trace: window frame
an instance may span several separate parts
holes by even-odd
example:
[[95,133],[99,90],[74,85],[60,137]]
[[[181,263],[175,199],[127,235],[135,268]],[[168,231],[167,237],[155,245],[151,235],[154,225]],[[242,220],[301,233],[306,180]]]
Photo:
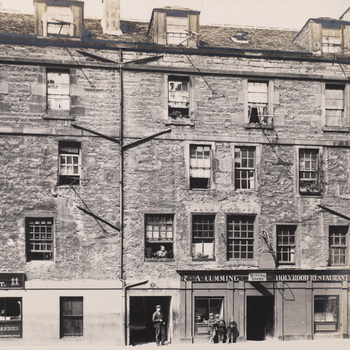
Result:
[[[252,262],[256,257],[256,245],[255,240],[257,225],[258,225],[257,220],[257,214],[247,214],[238,213],[234,214],[227,214],[226,219],[226,236],[227,244],[226,242],[227,256],[227,261],[247,261]],[[252,238],[244,237],[235,237],[234,230],[235,223],[234,218],[238,218],[240,219],[245,218],[252,219],[253,230],[252,231],[253,235]],[[239,250],[239,257],[234,257],[235,251],[235,241],[240,242],[239,247],[242,247],[241,241],[249,241],[253,244],[247,244],[246,247],[252,246],[252,252],[251,250],[252,258],[246,257],[241,257],[242,252],[243,251]],[[230,225],[232,225],[232,237],[229,236],[230,232]],[[248,255],[249,250],[246,250],[246,254]],[[232,247],[232,249],[229,248]],[[232,254],[232,256],[229,255]]]
[[[338,53],[342,51],[343,39],[343,35],[342,30],[340,27],[339,29],[335,28],[321,28],[321,38],[322,52],[325,53]],[[329,41],[339,41],[339,43],[331,42]],[[338,32],[336,33],[331,33],[333,32]],[[333,49],[335,48],[340,48],[338,49]],[[337,34],[339,35],[334,35]],[[326,50],[324,49],[327,48]]]
[[[23,317],[22,306],[23,304],[22,297],[15,297],[9,296],[11,297],[0,297],[0,329],[7,327],[11,329],[6,331],[1,330],[0,333],[5,332],[10,332],[17,331],[12,334],[0,334],[0,339],[9,338],[22,338],[22,321]],[[16,299],[19,304],[19,316],[8,315],[7,308],[7,301],[10,299],[16,301]]]
[[[47,217],[41,216],[43,217],[26,217],[25,220],[26,244],[26,262],[35,261],[54,261],[55,233],[55,222],[53,217]],[[42,222],[44,220],[48,222],[51,221],[51,232],[47,232],[47,229],[44,234],[51,234],[51,239],[45,238],[47,239],[42,239],[41,237],[38,239],[33,238],[32,240],[30,237],[30,220],[34,221],[38,221]],[[42,252],[41,249],[32,251],[31,246],[32,242],[36,242],[40,243],[40,247],[43,243],[42,241],[47,242],[45,243],[46,248],[49,243],[46,243],[50,241],[51,249],[47,249]],[[39,254],[44,254],[42,259],[34,258],[34,253],[36,257],[38,253]],[[42,234],[40,229],[40,231],[40,237]],[[41,226],[38,228],[41,229]],[[35,234],[35,230],[33,233]]]
[[[169,117],[176,119],[177,118],[190,118],[191,114],[191,95],[192,85],[191,80],[189,76],[177,75],[167,75],[167,99],[168,109],[167,113]],[[176,92],[179,92],[178,95],[186,95],[187,101],[183,102],[175,99],[172,99],[171,94],[176,96]],[[181,90],[176,90],[176,88],[172,90],[170,89],[171,83],[174,83],[174,88],[176,83],[181,83]],[[176,101],[179,103],[185,103],[187,107],[177,107],[171,106],[171,103],[176,103]],[[176,109],[180,110],[178,114],[177,111],[171,111]],[[187,90],[182,90],[185,85]],[[184,113],[180,113],[181,110]]]
[[[192,260],[197,261],[216,261],[215,255],[216,225],[216,213],[192,213],[191,216],[191,254]],[[212,222],[208,224],[212,225],[212,237],[198,237],[194,235],[195,230],[194,229],[195,222],[195,218],[201,218],[201,217],[205,218],[212,219]],[[205,243],[208,243],[212,245],[212,257],[208,256],[207,258],[205,255]],[[202,244],[202,252],[198,253],[195,253],[195,244]],[[201,225],[206,225],[203,221]],[[201,255],[203,256],[195,256],[195,254]],[[209,228],[207,232],[210,232]],[[202,231],[202,234],[206,231]]]
[[[257,146],[253,145],[234,145],[233,150],[233,185],[235,190],[240,190],[244,191],[255,190],[257,189],[257,154],[258,154],[257,150]],[[244,168],[238,168],[236,165],[236,157],[237,149],[247,149],[248,151],[252,149],[254,150],[253,168],[248,167]],[[245,188],[237,187],[236,184],[237,180],[236,173],[240,170],[236,170],[238,169],[249,172],[252,171],[254,172],[253,181],[253,187],[251,188]],[[251,180],[247,180],[248,183]]]
[[[188,46],[188,40],[189,36],[187,30],[189,30],[189,17],[187,16],[175,16],[167,15],[166,20],[166,44],[169,45],[177,45]],[[172,25],[172,27],[184,27],[184,24],[178,25],[176,23],[168,23],[172,21],[168,19],[175,19],[175,21],[173,22],[178,22],[179,20],[184,19],[184,23],[186,20],[186,29],[182,30],[170,30]],[[170,40],[178,37],[176,36],[179,36],[178,40],[171,42],[173,40]],[[172,36],[169,34],[173,34]]]
[[[84,299],[81,295],[81,297],[73,296],[62,296],[64,297],[60,297],[60,338],[73,337],[82,337],[84,334]],[[81,325],[79,325],[81,329],[81,332],[74,332],[67,334],[66,331],[65,320],[76,320],[80,321]],[[81,314],[79,315],[73,315],[73,301],[78,302],[80,303],[79,308],[81,308]],[[71,306],[71,315],[64,314],[65,310],[64,303],[65,301],[70,302]]]
[[[58,143],[58,183],[57,181],[58,186],[71,185],[76,185],[81,186],[82,164],[82,146],[81,142],[77,142],[72,140],[60,140]],[[73,169],[74,173],[74,167],[77,167],[77,175],[68,173],[64,174],[61,173],[62,163],[62,157],[72,157],[72,163],[67,162],[63,165],[72,164],[68,166]],[[67,152],[69,151],[64,152],[62,149],[65,148],[77,149],[79,153]],[[74,157],[76,157],[78,161],[74,164]],[[69,178],[73,181],[68,180]],[[69,158],[64,158],[67,159]]]
[[[295,265],[296,263],[296,234],[298,226],[295,224],[286,224],[282,223],[284,224],[277,224],[275,229],[276,235],[276,252],[277,260],[279,265]],[[291,229],[293,230],[294,242],[295,243],[289,243],[289,238],[291,235],[289,234],[287,235],[288,239],[288,243],[286,244],[279,244],[279,234],[280,230],[282,227],[287,229],[289,233],[290,233]],[[281,258],[281,254],[286,254],[290,257],[292,253],[293,259],[286,260],[282,260]],[[280,251],[279,247],[284,247],[289,248],[291,249],[284,252]],[[293,253],[291,250],[294,249]]]
[[[193,314],[196,316],[199,315],[198,311],[199,307],[197,302],[200,300],[207,301],[207,306],[208,304],[207,311],[202,315],[207,315],[207,319],[202,317],[202,321],[201,322],[197,322],[197,318],[195,317],[193,319],[195,331],[195,334],[209,334],[209,327],[208,325],[209,313],[219,314],[221,319],[225,317],[225,309],[224,305],[225,301],[225,298],[221,296],[205,296],[197,295],[199,296],[194,296],[193,310]],[[213,301],[220,301],[221,305],[220,304],[219,311],[214,309],[214,307],[211,307],[210,302]]]
[[[331,266],[347,266],[349,260],[348,256],[349,252],[348,246],[349,236],[349,226],[347,225],[330,225],[328,229],[328,240],[329,254],[328,265]],[[343,237],[346,243],[335,245],[334,242],[335,236],[331,237],[331,234],[335,234],[336,233],[340,234],[339,235],[338,237],[341,241],[341,235],[345,236]],[[341,258],[342,256],[344,259],[344,263],[334,263],[335,257]],[[344,250],[344,254],[335,254],[336,249],[337,250]],[[331,241],[333,237],[333,245]],[[338,232],[332,231],[333,230],[337,230]],[[339,232],[340,231],[345,231],[343,232]]]
[[[350,116],[349,110],[350,106],[350,84],[343,82],[325,82],[327,83],[322,83],[321,88],[321,93],[322,99],[321,103],[322,109],[322,124],[324,132],[330,131],[331,132],[348,132],[350,128],[350,122],[349,124]],[[328,120],[329,116],[327,116],[327,110],[338,110],[334,108],[326,108],[329,106],[327,101],[327,91],[329,90],[343,90],[343,112],[341,117],[339,117],[339,125],[328,125]],[[327,85],[329,87],[327,90]],[[336,88],[339,87],[339,89]]]
[[[71,71],[68,69],[61,69],[47,68],[46,71],[46,114],[53,115],[70,115],[71,113],[72,102],[71,99]],[[50,93],[49,90],[49,74],[64,74],[68,76],[68,93],[56,94]],[[68,108],[57,109],[55,108],[50,108],[50,96],[54,96],[56,95],[61,95],[66,97],[66,102],[67,100],[69,104]],[[58,82],[56,85],[60,85]]]
[[[174,261],[174,250],[175,244],[174,240],[175,236],[175,217],[174,213],[144,213],[144,248],[145,246],[144,257],[145,261]],[[152,240],[148,240],[147,233],[148,218],[152,218],[150,217],[156,218],[155,217],[171,218],[172,222],[171,227],[172,225],[172,235],[171,239],[166,238],[164,239]],[[167,256],[163,257],[157,257],[153,251],[147,251],[148,248],[152,248],[152,246],[156,246],[160,247],[162,244],[167,252]],[[163,225],[159,221],[158,226]],[[165,225],[168,225],[167,220]],[[166,228],[166,233],[168,232]],[[171,249],[168,248],[171,247]]]
[[[324,190],[322,185],[323,171],[323,149],[316,147],[305,146],[296,148],[297,154],[297,165],[296,169],[297,173],[296,180],[297,178],[297,193],[302,197],[309,197],[307,196],[313,197],[322,196]],[[316,159],[317,163],[317,170],[302,170],[301,163],[301,154],[302,150],[304,152],[309,151],[310,153],[315,152],[317,155]],[[309,180],[301,177],[301,172],[305,172],[316,173],[316,179],[314,180],[315,184],[307,185],[308,182],[312,183],[312,179]],[[301,185],[307,188],[305,190],[301,190]],[[310,190],[307,189],[308,186]]]
[[[314,310],[313,314],[314,324],[314,333],[338,332],[339,328],[339,319],[340,315],[339,300],[340,300],[339,295],[314,295],[314,306],[313,310]],[[316,303],[317,299],[320,300],[330,300],[330,298],[335,298],[336,302],[336,321],[333,321],[327,320],[327,313],[326,311],[322,312],[318,312],[316,313]],[[322,316],[320,315],[324,314],[324,321],[321,320],[317,320]],[[328,327],[328,329],[319,329],[317,328],[321,326]],[[328,304],[323,308],[327,309]],[[319,316],[316,316],[316,314],[319,314]],[[329,318],[329,314],[328,312],[328,316]]]

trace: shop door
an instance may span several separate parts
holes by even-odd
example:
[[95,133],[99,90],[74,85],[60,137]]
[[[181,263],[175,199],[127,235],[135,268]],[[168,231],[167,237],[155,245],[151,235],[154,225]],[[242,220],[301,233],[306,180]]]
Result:
[[130,345],[140,344],[145,343],[155,342],[155,332],[154,325],[152,321],[152,316],[156,309],[156,305],[161,305],[161,307],[166,325],[166,331],[167,335],[166,340],[169,340],[169,323],[170,305],[171,297],[130,297],[130,322],[129,326],[130,334]]
[[247,296],[247,340],[265,340],[267,336],[273,336],[274,318],[274,296]]

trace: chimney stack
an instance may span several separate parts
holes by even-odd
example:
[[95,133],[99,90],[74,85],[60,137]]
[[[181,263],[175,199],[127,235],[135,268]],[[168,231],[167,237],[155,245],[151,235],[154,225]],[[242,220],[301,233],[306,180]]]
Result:
[[103,29],[103,33],[106,34],[117,35],[121,35],[123,34],[120,28],[120,0],[102,0],[103,2],[103,15],[101,23]]

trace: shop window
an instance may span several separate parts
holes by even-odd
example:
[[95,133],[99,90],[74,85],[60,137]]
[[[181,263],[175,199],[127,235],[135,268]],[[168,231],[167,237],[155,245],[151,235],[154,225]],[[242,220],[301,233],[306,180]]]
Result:
[[80,185],[81,167],[81,145],[79,142],[65,141],[61,141],[59,144],[59,178],[58,185]]
[[215,219],[215,215],[193,215],[192,220],[192,255],[193,259],[214,259],[214,252],[215,232],[214,227]]
[[47,70],[47,112],[70,112],[70,76],[69,71],[53,71]]
[[173,251],[174,223],[174,215],[170,214],[161,215],[157,214],[148,214],[145,218],[145,235],[146,239],[145,246],[145,258],[154,260],[165,259],[170,259],[174,258]]
[[320,332],[334,332],[338,330],[338,296],[314,296],[314,317],[315,333]]
[[190,145],[190,189],[210,189],[211,171],[211,146],[205,145]]
[[235,147],[235,189],[254,189],[255,187],[256,168],[255,153],[255,147]]
[[338,127],[342,127],[344,123],[344,97],[345,87],[344,85],[326,84],[325,93],[325,125],[330,127],[334,126]]
[[256,124],[266,125],[268,122],[268,115],[269,117],[268,108],[268,82],[262,81],[248,81],[248,123],[253,124],[258,123]]
[[228,259],[253,259],[254,255],[254,226],[255,216],[241,216],[231,215],[227,217],[227,251]]
[[299,190],[300,194],[314,195],[318,195],[321,193],[320,180],[320,167],[319,150],[315,149],[299,149]]
[[68,336],[83,336],[83,297],[60,297],[60,318],[61,326],[60,330],[61,334],[61,338]]
[[296,225],[277,225],[277,259],[280,264],[295,264],[295,237]]
[[347,265],[347,242],[348,226],[330,226],[329,229],[329,265]]
[[189,77],[169,76],[168,81],[168,112],[169,116],[175,118],[179,117],[180,118],[184,117],[189,118],[189,107],[190,103],[189,92]]
[[38,260],[53,260],[53,218],[27,218],[26,221],[27,253],[27,261]]
[[187,46],[188,44],[188,17],[172,16],[167,16],[167,44],[180,45]]
[[0,338],[9,338],[11,337],[18,338],[22,336],[22,298],[14,298],[0,298]]
[[210,312],[214,314],[214,316],[218,314],[222,318],[224,317],[223,310],[223,298],[211,298],[195,297],[195,322],[196,334],[208,334],[209,332],[208,321]]
[[341,51],[342,39],[342,34],[341,29],[334,29],[322,28],[322,51],[325,53],[334,53],[339,52]]

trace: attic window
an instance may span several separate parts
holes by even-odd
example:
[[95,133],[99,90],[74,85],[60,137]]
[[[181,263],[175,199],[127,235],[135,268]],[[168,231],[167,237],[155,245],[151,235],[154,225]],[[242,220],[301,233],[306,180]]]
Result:
[[74,28],[71,24],[72,20],[72,13],[71,8],[67,7],[47,6],[47,33],[50,35],[73,36]]
[[326,29],[322,28],[322,44],[323,52],[328,53],[333,53],[341,51],[342,38],[342,34],[340,29]]
[[244,39],[248,34],[248,32],[238,31],[230,38],[235,42],[240,43],[249,43],[249,41]]
[[188,27],[188,17],[180,17],[168,16],[167,19],[167,44],[182,45],[187,46],[187,42],[188,32],[187,33]]

